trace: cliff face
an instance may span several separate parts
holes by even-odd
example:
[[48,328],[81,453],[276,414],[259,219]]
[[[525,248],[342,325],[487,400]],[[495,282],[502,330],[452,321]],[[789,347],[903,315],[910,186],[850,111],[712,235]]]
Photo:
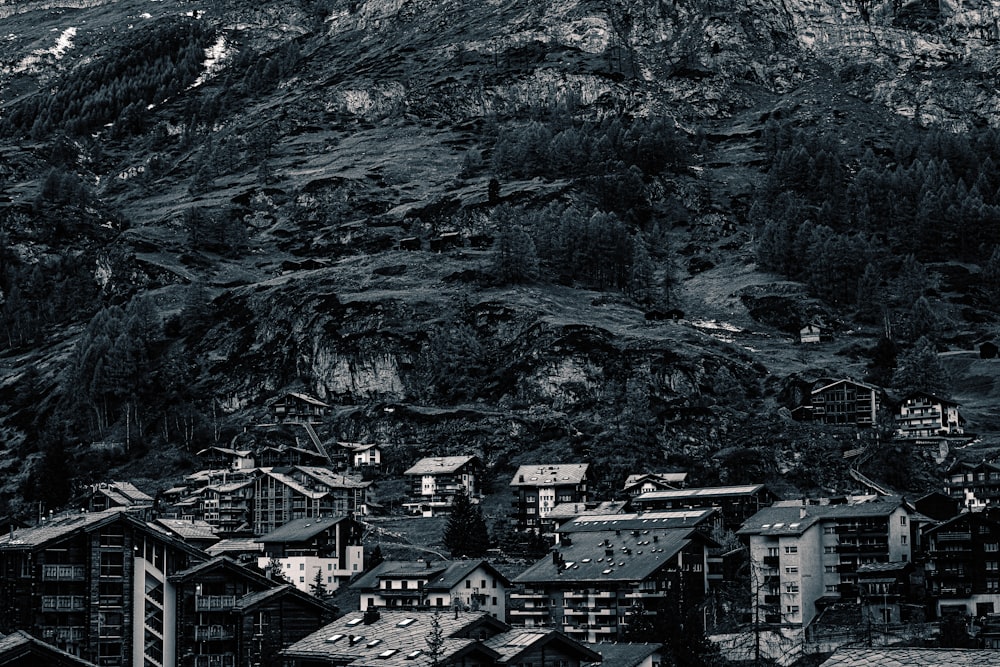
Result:
[[[50,240],[9,227],[11,249],[27,265],[61,253],[83,257],[102,305],[121,304],[135,294],[150,294],[168,322],[197,289],[213,297],[201,321],[161,344],[201,370],[191,387],[237,425],[262,416],[265,400],[288,388],[304,389],[340,407],[324,436],[412,443],[432,453],[478,452],[499,465],[534,449],[553,460],[613,451],[643,463],[706,461],[724,447],[765,441],[753,425],[788,426],[774,415],[780,379],[794,372],[862,375],[865,361],[856,353],[810,355],[793,347],[787,326],[771,326],[818,310],[800,291],[754,271],[747,202],[761,177],[761,137],[767,118],[792,117],[804,127],[890,126],[894,116],[959,129],[1000,119],[995,74],[1000,64],[997,18],[991,2],[889,3],[786,0],[526,0],[462,3],[449,0],[362,0],[319,2],[102,2],[91,0],[0,7],[15,37],[0,44],[0,61],[25,65],[0,69],[0,102],[6,109],[108,54],[132,28],[172,16],[206,23],[211,33],[201,78],[177,95],[148,106],[145,132],[124,142],[100,133],[72,140],[78,156],[64,164],[96,193],[83,211],[99,233]],[[495,196],[510,204],[589,206],[568,180],[507,179],[489,195],[489,155],[501,119],[543,120],[557,113],[598,123],[613,117],[665,116],[691,138],[691,168],[650,180],[655,222],[663,223],[679,279],[674,302],[686,314],[677,321],[646,320],[643,308],[619,291],[597,292],[576,283],[500,287],[487,279],[492,253],[468,241],[499,232],[490,218]],[[19,449],[61,397],[59,383],[85,319],[37,335],[37,348],[7,351],[0,391],[19,400],[0,425]],[[50,163],[51,149],[43,140],[5,139],[0,170],[13,210],[30,212]],[[239,254],[192,247],[184,216],[189,209],[217,211],[246,222],[247,241]],[[281,70],[285,50],[296,55],[279,80],[258,90],[239,77],[257,61]],[[795,310],[756,322],[742,294],[795,302]],[[427,240],[452,229],[463,234],[463,247],[432,253]],[[25,371],[31,366],[31,391],[50,394],[34,417],[26,412]],[[218,110],[228,90],[249,88],[234,107]],[[420,237],[421,251],[398,251],[400,238]],[[209,162],[215,171],[196,187],[192,183]],[[210,126],[199,126],[197,115],[214,113]],[[113,210],[129,224],[107,221]]]

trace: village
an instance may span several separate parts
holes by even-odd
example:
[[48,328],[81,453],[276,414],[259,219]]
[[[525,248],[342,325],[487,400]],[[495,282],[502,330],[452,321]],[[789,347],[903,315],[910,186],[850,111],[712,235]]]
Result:
[[[91,486],[72,511],[42,515],[32,526],[9,518],[0,536],[0,608],[5,626],[17,630],[0,641],[0,661],[28,655],[26,664],[227,667],[270,664],[292,667],[391,665],[608,665],[631,667],[679,664],[663,641],[679,632],[706,637],[702,664],[792,664],[816,655],[846,666],[840,647],[878,664],[900,644],[947,661],[949,652],[1000,649],[1000,464],[955,465],[937,489],[919,498],[900,498],[858,472],[859,493],[843,497],[782,499],[764,484],[693,488],[685,471],[634,471],[616,498],[594,498],[591,485],[595,472],[587,462],[521,464],[509,482],[511,529],[539,541],[545,553],[532,560],[512,559],[499,548],[484,549],[485,557],[433,554],[406,561],[377,558],[363,539],[379,511],[369,473],[385,463],[379,443],[324,443],[315,431],[330,407],[315,397],[293,391],[269,405],[274,422],[302,430],[301,446],[210,447],[199,453],[204,466],[181,485],[150,495],[125,480]],[[410,497],[397,511],[418,523],[481,503],[484,465],[476,455],[425,457],[404,470]],[[855,428],[872,424],[887,398],[877,386],[844,379],[815,382],[795,416]],[[919,392],[894,403],[896,438],[941,451],[963,438],[963,423],[957,403]]]

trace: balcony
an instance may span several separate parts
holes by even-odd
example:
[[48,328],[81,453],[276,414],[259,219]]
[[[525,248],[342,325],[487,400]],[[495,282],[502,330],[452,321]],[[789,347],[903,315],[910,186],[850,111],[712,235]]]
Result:
[[84,596],[42,596],[42,612],[65,612],[84,611],[86,607]]
[[205,654],[194,656],[194,667],[236,667],[236,659],[235,655],[229,654]]
[[885,524],[846,524],[844,525],[836,525],[835,530],[836,534],[840,535],[844,534],[855,535],[884,535],[888,532]]
[[48,581],[84,581],[86,577],[86,567],[81,564],[73,564],[71,565],[45,565],[42,569],[42,579]]
[[774,556],[765,556],[762,558],[762,562],[765,567],[778,568],[780,560],[778,556]]
[[233,639],[235,635],[232,629],[228,627],[220,625],[211,625],[207,626],[195,626],[195,641],[220,641]]
[[526,600],[545,600],[548,605],[548,594],[542,593],[522,592],[524,593],[512,593],[508,596],[513,600],[519,599]]
[[195,610],[199,612],[214,611],[226,611],[230,610],[235,606],[236,600],[236,596],[232,595],[201,595],[195,597]]
[[837,552],[843,554],[875,554],[886,553],[888,550],[888,546],[885,542],[878,544],[843,544],[837,545]]
[[123,631],[123,625],[112,625],[100,624],[98,631],[98,635],[100,639],[120,639],[124,636]]
[[836,566],[836,572],[840,574],[847,574],[856,572],[858,565],[854,563],[841,563]]
[[972,540],[972,536],[970,532],[941,532],[936,534],[935,540],[942,543],[947,542],[967,542]]
[[507,611],[513,617],[536,617],[543,616],[547,617],[549,614],[549,607],[536,607],[534,608],[528,608],[518,609],[512,608]]
[[763,600],[764,604],[776,604],[780,603],[780,595],[771,594],[767,594],[763,596]]
[[42,638],[49,642],[64,643],[72,643],[82,641],[85,637],[85,627],[81,626],[57,626],[53,627],[42,627]]

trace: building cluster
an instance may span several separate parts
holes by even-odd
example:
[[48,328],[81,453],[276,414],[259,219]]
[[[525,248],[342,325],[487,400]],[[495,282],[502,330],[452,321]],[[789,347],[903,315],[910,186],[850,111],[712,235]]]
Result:
[[880,419],[891,420],[895,438],[906,440],[922,440],[963,435],[965,422],[959,412],[959,403],[927,392],[913,392],[899,398],[893,398],[882,388],[872,384],[848,379],[824,379],[799,386],[791,408],[792,416],[801,421],[813,421],[831,425],[870,427],[877,425]]

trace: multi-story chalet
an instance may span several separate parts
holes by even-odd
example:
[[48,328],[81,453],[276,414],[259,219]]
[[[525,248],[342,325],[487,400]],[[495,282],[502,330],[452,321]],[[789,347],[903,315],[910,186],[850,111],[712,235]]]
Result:
[[885,402],[885,395],[883,390],[877,386],[848,379],[842,379],[829,382],[821,382],[811,390],[810,403],[812,420],[833,425],[871,426],[875,423],[879,410]]
[[[198,667],[239,667],[243,665],[276,664],[276,656],[280,650],[314,632],[332,619],[333,611],[317,599],[287,585],[280,586],[273,581],[224,557],[220,557],[195,565],[168,577],[177,594],[170,600],[176,620],[176,640],[171,652],[178,657],[174,665]],[[150,655],[147,651],[145,665],[150,665]],[[147,618],[152,613],[147,606]]]
[[403,608],[432,608],[449,610],[454,607],[484,611],[501,620],[506,620],[507,598],[510,581],[485,560],[433,561],[386,561],[380,564],[351,584],[351,589],[361,592],[360,606],[362,610],[376,607]]
[[291,520],[258,540],[265,548],[258,558],[258,567],[265,569],[273,558],[281,563],[283,573],[300,590],[307,592],[316,581],[317,569],[326,590],[332,593],[343,582],[364,571],[364,551],[361,542],[362,526],[348,515],[332,518],[320,517]]
[[650,473],[629,475],[624,484],[624,492],[630,497],[654,491],[675,490],[684,486],[687,480],[688,472],[676,472],[674,473]]
[[290,520],[315,517],[327,517],[367,513],[367,491],[372,483],[336,474],[326,468],[298,466],[287,468],[260,469],[262,473],[254,481],[252,527],[255,534],[262,535],[272,531]]
[[322,466],[328,463],[327,457],[323,453],[301,447],[289,445],[264,446],[254,453],[254,459],[258,467],[312,466]]
[[961,503],[963,507],[975,508],[995,504],[1000,500],[1000,464],[991,462],[969,463],[960,461],[953,465],[946,475],[946,490],[948,495]]
[[915,392],[904,397],[900,403],[896,417],[897,437],[907,439],[914,439],[963,434],[963,421],[959,413],[959,403],[924,392]]
[[865,621],[877,626],[885,626],[899,624],[906,618],[912,618],[907,607],[915,598],[912,592],[911,574],[915,568],[913,562],[865,563],[857,567],[857,587],[858,599],[861,604],[861,616]]
[[119,509],[95,513],[82,513],[56,516],[34,527],[16,530],[11,534],[0,536],[0,632],[24,630],[65,651],[104,666],[145,665],[149,667],[174,667],[175,610],[176,590],[168,577],[206,559],[207,555]]
[[206,522],[216,527],[219,533],[225,535],[249,531],[252,512],[252,505],[254,497],[254,480],[247,474],[230,481],[221,481],[210,484],[202,489],[199,494],[195,512]]
[[278,422],[309,423],[320,423],[329,412],[330,405],[316,398],[305,394],[294,392],[289,392],[273,402],[271,406],[273,415]]
[[131,482],[104,482],[90,486],[83,501],[79,506],[85,507],[91,512],[98,512],[115,508],[139,508],[152,506],[154,499],[150,496],[136,487]]
[[575,463],[556,465],[523,465],[518,468],[509,486],[514,487],[515,494],[513,518],[518,529],[544,533],[552,531],[552,523],[547,517],[556,504],[573,503],[585,503],[588,499],[588,477],[590,469],[590,463]]
[[477,456],[450,456],[448,457],[432,457],[422,459],[404,473],[411,481],[411,501],[404,504],[412,514],[430,516],[449,511],[456,495],[466,494],[473,503],[480,499],[479,484],[479,477],[482,473],[482,465]]
[[677,490],[655,491],[644,493],[633,498],[631,502],[632,509],[642,511],[702,508],[716,508],[720,510],[725,528],[736,530],[749,518],[762,509],[777,501],[779,497],[762,484],[754,485],[709,487],[695,487]]
[[[600,660],[600,655],[552,629],[513,629],[484,612],[396,611],[371,609],[364,613],[350,613],[293,645],[281,653],[287,667],[407,667],[411,665],[438,665],[487,667],[539,665],[578,667]],[[428,637],[441,638],[434,649],[428,642]]]
[[925,572],[928,593],[935,601],[935,610],[938,615],[957,612],[981,617],[1000,610],[1000,512],[991,509],[981,511],[965,512],[947,521],[927,529],[924,533],[926,559]]
[[798,501],[782,501],[762,510],[746,521],[739,534],[749,539],[755,613],[766,623],[801,630],[808,626],[824,605],[845,599],[855,602],[858,598],[859,567],[875,563],[900,563],[912,561],[915,511],[902,499],[894,497],[858,496],[837,503],[821,504]]
[[228,470],[250,470],[257,465],[255,460],[254,453],[251,449],[236,449],[231,447],[211,446],[198,451],[196,454],[206,466],[211,469]]
[[666,529],[650,528],[645,530],[589,532],[558,548],[514,579],[516,591],[511,594],[510,618],[515,625],[553,627],[582,642],[618,641],[627,633],[629,620],[641,616],[654,617],[658,614],[677,615],[683,610],[697,608],[705,598],[708,586],[708,549],[718,544],[696,529]]

